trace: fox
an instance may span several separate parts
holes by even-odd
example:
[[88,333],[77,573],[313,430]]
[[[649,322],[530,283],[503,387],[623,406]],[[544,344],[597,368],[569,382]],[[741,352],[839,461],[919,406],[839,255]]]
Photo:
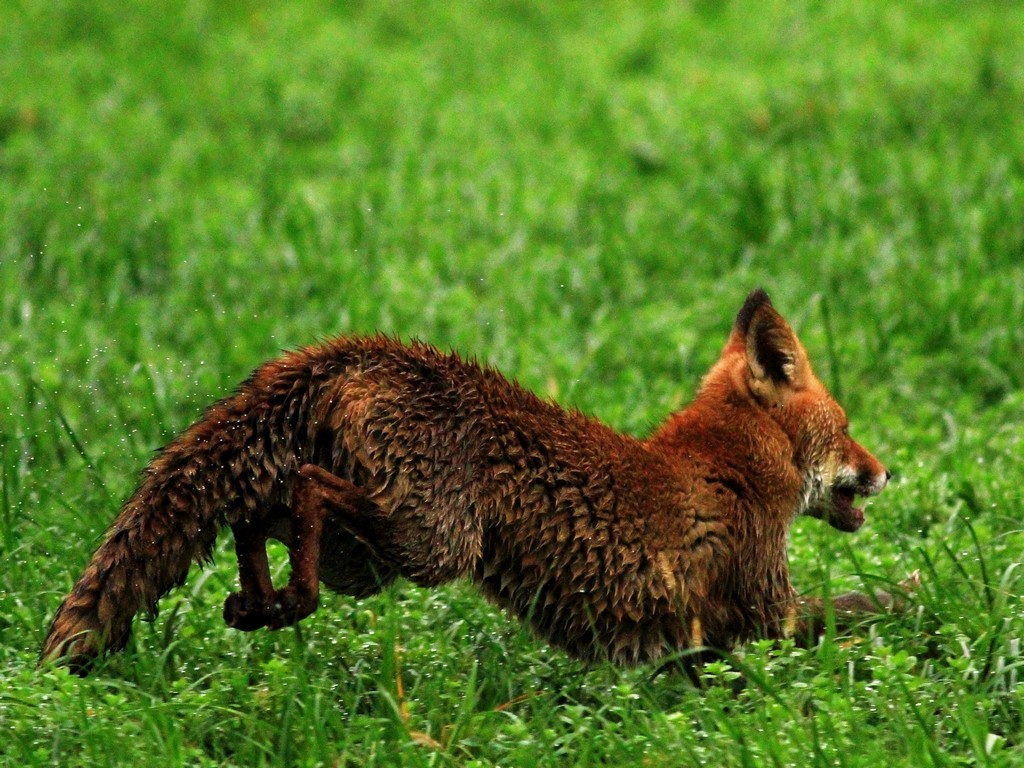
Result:
[[[588,415],[543,399],[486,365],[419,341],[404,343],[388,335],[342,336],[291,351],[265,363],[156,455],[49,625],[39,661],[59,663],[85,675],[99,658],[125,647],[136,613],[156,614],[161,597],[184,582],[192,565],[210,562],[219,531],[232,529],[240,589],[225,598],[222,617],[228,626],[244,631],[285,628],[309,616],[318,606],[321,585],[357,599],[376,594],[400,577],[425,588],[464,578],[544,640],[585,661],[633,666],[703,648],[727,650],[756,637],[781,638],[822,631],[826,617],[852,621],[893,606],[892,595],[851,592],[826,600],[799,595],[790,581],[787,549],[791,524],[799,514],[820,519],[841,532],[855,532],[866,520],[856,500],[877,495],[892,477],[884,465],[850,437],[846,415],[812,371],[807,352],[762,288],[743,302],[717,363],[705,374],[691,402],[642,439],[621,433]],[[268,538],[286,545],[290,571],[286,585],[275,589],[268,564]]]

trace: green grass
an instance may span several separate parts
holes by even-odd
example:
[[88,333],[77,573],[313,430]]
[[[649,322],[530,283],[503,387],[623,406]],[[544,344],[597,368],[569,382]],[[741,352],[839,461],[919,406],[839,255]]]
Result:
[[[1024,759],[1021,677],[1024,418],[1024,7],[1003,1],[775,2],[428,3],[422,2],[120,2],[0,3],[0,734],[0,765],[837,765],[1019,765]],[[530,387],[640,434],[687,400],[718,353],[743,296],[763,284],[800,333],[820,374],[847,407],[855,434],[897,475],[853,537],[803,519],[793,529],[791,556],[797,586],[818,592],[885,583],[920,568],[924,584],[914,610],[809,650],[754,644],[709,670],[704,692],[676,675],[583,666],[540,644],[462,584],[427,592],[403,584],[363,602],[327,595],[317,613],[294,630],[246,635],[224,628],[220,604],[236,580],[228,550],[165,601],[155,623],[137,622],[134,644],[84,681],[34,665],[46,624],[153,451],[276,351],[334,333],[385,331],[478,355]],[[736,694],[730,681],[740,669],[750,683]]]

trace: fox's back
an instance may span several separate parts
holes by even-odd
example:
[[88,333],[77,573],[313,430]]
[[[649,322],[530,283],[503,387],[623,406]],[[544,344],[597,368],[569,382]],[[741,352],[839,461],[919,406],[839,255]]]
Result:
[[[312,460],[367,489],[375,500],[395,510],[415,504],[447,509],[446,515],[468,507],[490,520],[523,503],[523,497],[559,499],[572,495],[601,517],[611,515],[610,494],[638,492],[631,485],[651,486],[652,477],[638,477],[637,466],[647,460],[643,444],[575,410],[568,410],[539,397],[490,368],[424,344],[404,345],[387,337],[344,338],[309,353],[311,367],[335,367],[332,379],[321,387],[311,421]],[[621,471],[623,462],[633,465],[628,472]],[[624,507],[617,514],[630,514]],[[621,487],[613,488],[615,477]]]

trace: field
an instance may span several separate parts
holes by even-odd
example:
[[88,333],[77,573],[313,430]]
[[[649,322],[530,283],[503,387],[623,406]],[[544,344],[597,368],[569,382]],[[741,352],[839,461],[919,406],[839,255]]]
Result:
[[[164,2],[0,3],[0,765],[592,766],[919,766],[1024,764],[1024,610],[1024,493],[1024,5],[996,0],[556,2]],[[844,535],[808,518],[794,524],[790,554],[796,586],[813,593],[882,586],[920,569],[923,585],[911,609],[808,649],[758,642],[707,668],[702,691],[678,674],[583,665],[543,645],[463,583],[428,592],[403,583],[368,601],[325,595],[319,611],[293,630],[240,634],[223,626],[220,606],[238,578],[227,534],[214,564],[164,600],[155,622],[137,621],[133,643],[85,680],[35,664],[47,623],[153,452],[277,351],[338,333],[382,331],[475,355],[535,390],[640,435],[688,400],[720,349],[746,292],[763,285],[800,334],[820,375],[848,410],[854,435],[895,472],[858,534]]]

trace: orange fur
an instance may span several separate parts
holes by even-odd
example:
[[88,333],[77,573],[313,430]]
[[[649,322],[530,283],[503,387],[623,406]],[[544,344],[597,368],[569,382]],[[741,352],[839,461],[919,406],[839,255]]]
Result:
[[[488,597],[529,622],[540,635],[578,657],[634,664],[697,645],[724,648],[756,635],[781,636],[797,612],[813,625],[824,613],[819,600],[796,601],[787,566],[787,531],[798,513],[819,516],[841,530],[854,530],[864,520],[852,497],[879,492],[889,477],[883,466],[847,435],[844,413],[814,376],[801,344],[761,290],[753,292],[740,311],[720,360],[706,376],[694,401],[643,441],[617,432],[591,418],[539,398],[494,371],[420,343],[405,345],[386,337],[342,338],[285,355],[258,368],[234,395],[217,404],[156,457],[52,623],[41,655],[84,670],[95,655],[124,646],[137,611],[155,611],[159,597],[183,581],[192,562],[208,559],[219,527],[233,527],[242,590],[225,601],[225,620],[241,629],[285,626],[315,610],[320,581],[343,594],[369,595],[399,576],[428,587],[464,576],[477,582]],[[275,590],[270,581],[265,545],[268,536],[288,544],[293,571],[288,586]],[[867,596],[843,596],[836,608],[871,609]]]

